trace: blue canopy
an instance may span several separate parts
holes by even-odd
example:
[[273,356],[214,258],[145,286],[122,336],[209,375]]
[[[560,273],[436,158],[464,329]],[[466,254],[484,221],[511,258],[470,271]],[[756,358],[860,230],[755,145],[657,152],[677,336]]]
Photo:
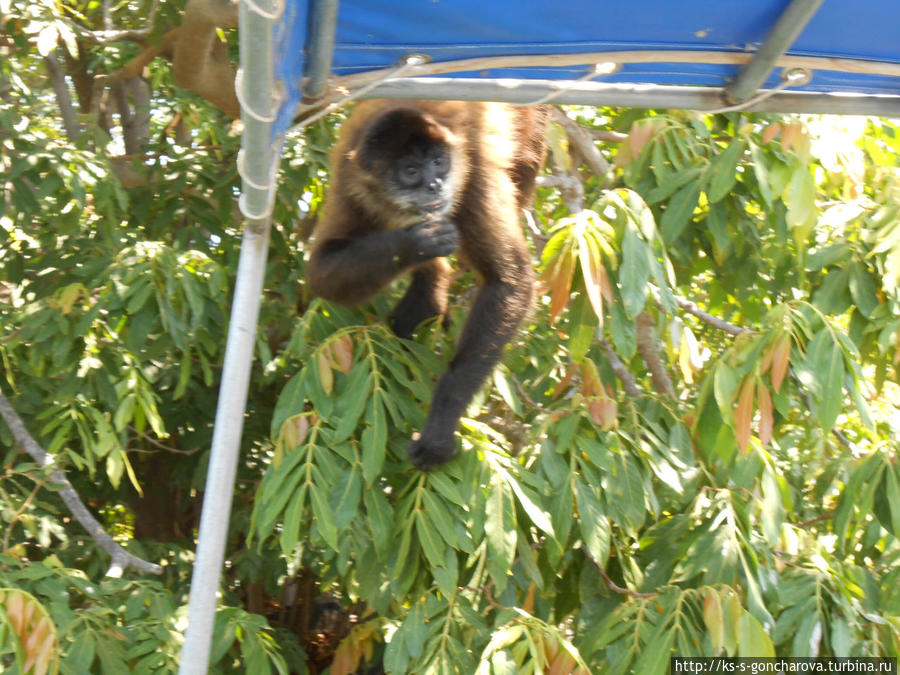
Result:
[[[276,71],[289,93],[281,126],[288,125],[302,98],[339,100],[363,85],[371,87],[365,96],[463,97],[525,102],[535,93],[562,101],[653,106],[707,108],[712,101],[740,103],[753,97],[740,94],[739,73],[755,67],[752,91],[785,88],[764,109],[876,113],[900,116],[900,2],[893,0],[639,0],[596,2],[581,0],[342,0],[288,0],[281,35],[276,40]],[[798,71],[805,76],[783,84],[784,69]],[[398,68],[411,53],[429,61]],[[624,91],[630,93],[626,103],[619,102]],[[799,93],[798,103],[789,103]]]

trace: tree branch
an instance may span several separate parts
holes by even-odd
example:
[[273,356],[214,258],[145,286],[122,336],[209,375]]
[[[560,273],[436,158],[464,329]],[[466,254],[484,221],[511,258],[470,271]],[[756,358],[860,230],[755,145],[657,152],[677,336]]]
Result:
[[707,325],[735,336],[752,331],[746,328],[732,324],[724,320],[714,316],[702,310],[693,302],[683,298],[675,296],[676,303],[681,309],[694,316]]
[[613,348],[611,344],[605,339],[600,339],[599,344],[604,350],[611,367],[613,371],[622,383],[625,391],[628,396],[632,398],[638,398],[643,395],[641,389],[639,388],[633,375],[627,368]]
[[594,140],[591,135],[586,129],[570,118],[559,108],[552,108],[552,119],[562,126],[571,144],[590,169],[600,180],[600,188],[605,189],[611,181],[611,166],[594,144]]
[[645,311],[636,316],[635,322],[637,337],[637,349],[647,366],[656,390],[674,398],[675,394],[673,386],[660,356],[654,326],[655,321],[649,313]]
[[619,586],[609,577],[601,565],[583,545],[582,550],[587,558],[592,562],[606,583],[610,590],[618,594],[625,595],[632,597],[645,599],[656,597],[657,593],[653,592],[648,593],[640,592]]
[[[60,487],[59,495],[76,519],[100,547],[111,555],[112,561],[106,576],[120,577],[124,569],[130,566],[142,571],[161,575],[162,569],[159,565],[148,562],[131,554],[119,545],[103,528],[99,522],[95,519],[61,470],[54,469],[49,472],[50,481]],[[23,422],[2,392],[0,392],[0,415],[6,422],[19,445],[42,467],[49,468],[53,465],[54,457],[46,453],[30,435]]]
[[49,74],[49,78],[57,100],[66,133],[70,141],[75,141],[81,134],[82,130],[77,120],[77,114],[60,64],[54,52],[51,51],[44,60]]

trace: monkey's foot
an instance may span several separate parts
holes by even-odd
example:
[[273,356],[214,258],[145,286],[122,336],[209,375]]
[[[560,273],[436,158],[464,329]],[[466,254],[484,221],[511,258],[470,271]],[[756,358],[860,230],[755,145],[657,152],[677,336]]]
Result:
[[446,439],[428,439],[415,435],[408,445],[408,453],[414,466],[422,471],[427,471],[451,460],[458,452],[453,434]]

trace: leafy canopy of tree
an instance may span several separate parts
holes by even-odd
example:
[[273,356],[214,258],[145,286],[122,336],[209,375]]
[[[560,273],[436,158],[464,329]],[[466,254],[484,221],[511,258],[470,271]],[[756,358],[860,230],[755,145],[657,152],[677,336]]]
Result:
[[[541,278],[541,298],[523,331],[463,421],[460,456],[444,468],[420,475],[404,456],[409,433],[421,427],[433,380],[445,368],[468,307],[472,278],[458,275],[448,329],[427,324],[410,343],[390,335],[384,321],[402,286],[359,311],[310,300],[304,295],[304,243],[328,182],[326,155],[341,119],[338,114],[290,140],[282,170],[212,662],[214,672],[355,672],[381,664],[387,672],[665,673],[670,655],[896,655],[900,649],[900,484],[897,365],[900,360],[900,127],[883,120],[573,108],[558,112],[550,131],[551,158],[528,228]],[[240,138],[219,85],[234,69],[219,57],[234,47],[230,7],[213,3],[0,2],[0,390],[55,465],[42,467],[1,424],[0,664],[14,672],[171,672],[176,668],[239,242],[235,162]],[[120,579],[102,578],[110,560],[65,508],[50,468],[61,469],[107,531],[134,554],[164,566],[158,579],[128,569]],[[184,64],[186,43],[209,51]]]

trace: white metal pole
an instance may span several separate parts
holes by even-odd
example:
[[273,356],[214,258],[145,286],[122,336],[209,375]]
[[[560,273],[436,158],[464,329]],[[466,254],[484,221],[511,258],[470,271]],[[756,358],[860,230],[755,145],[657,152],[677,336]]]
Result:
[[187,627],[179,669],[179,675],[205,675],[208,671],[210,649],[242,433],[269,242],[272,200],[275,180],[274,169],[277,152],[272,140],[272,121],[279,102],[274,99],[272,28],[279,15],[275,0],[242,0],[240,4],[240,52],[241,68],[237,84],[237,93],[242,105],[242,150],[238,162],[243,181],[241,208],[248,220],[244,227],[211,448],[196,554],[191,583]]
[[214,430],[195,561],[191,583],[188,626],[179,669],[179,675],[205,675],[207,671],[218,590],[230,517],[234,483],[247,397],[258,316],[269,241],[269,221],[256,226],[246,226],[243,234],[239,266],[225,355],[225,359]]

